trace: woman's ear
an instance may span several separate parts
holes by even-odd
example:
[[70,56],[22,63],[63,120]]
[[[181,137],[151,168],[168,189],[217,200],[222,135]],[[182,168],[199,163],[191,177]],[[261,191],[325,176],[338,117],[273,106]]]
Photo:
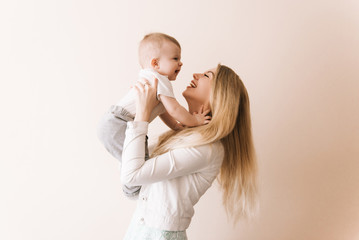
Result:
[[159,68],[159,59],[158,58],[155,58],[151,59],[151,65],[154,69],[158,70]]

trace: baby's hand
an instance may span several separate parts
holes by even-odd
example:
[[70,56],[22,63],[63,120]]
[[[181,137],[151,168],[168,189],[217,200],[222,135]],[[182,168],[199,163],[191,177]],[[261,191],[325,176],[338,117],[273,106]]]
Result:
[[204,125],[209,123],[211,119],[211,116],[205,116],[211,111],[208,109],[204,111],[203,110],[204,106],[202,105],[199,112],[194,112],[193,115],[196,119],[197,120],[197,124],[198,126],[200,125]]

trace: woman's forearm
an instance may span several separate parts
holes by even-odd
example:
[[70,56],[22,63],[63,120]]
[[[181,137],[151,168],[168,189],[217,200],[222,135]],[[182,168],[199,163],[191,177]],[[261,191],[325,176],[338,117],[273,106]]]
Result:
[[223,158],[223,148],[219,142],[215,144],[209,144],[193,147],[182,148],[174,149],[145,161],[145,146],[146,136],[148,129],[148,122],[127,122],[126,137],[122,156],[121,179],[122,183],[131,186],[135,186],[153,183],[191,174],[196,172],[200,172],[204,169],[219,169],[219,167]]
[[137,111],[136,113],[136,117],[135,115],[134,121],[147,122],[149,122],[151,112],[147,111],[148,110],[144,110],[142,111]]
[[135,182],[135,177],[139,172],[141,168],[145,162],[145,146],[146,136],[148,129],[148,122],[144,121],[136,121],[132,122],[128,122],[127,125],[126,136],[124,144],[122,159],[121,176],[121,181],[123,184],[130,185]]

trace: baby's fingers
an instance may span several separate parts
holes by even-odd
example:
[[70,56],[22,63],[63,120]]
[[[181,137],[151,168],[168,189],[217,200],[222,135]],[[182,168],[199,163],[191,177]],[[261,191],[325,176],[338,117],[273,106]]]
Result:
[[208,109],[204,111],[203,114],[206,115],[209,113],[210,113],[210,109]]
[[205,119],[204,124],[208,124],[211,120],[211,116],[205,116]]
[[206,115],[209,113],[210,113],[210,109],[208,109],[204,110],[204,105],[201,105],[199,112],[199,114]]
[[203,114],[204,105],[201,105],[200,109],[199,110],[199,114]]

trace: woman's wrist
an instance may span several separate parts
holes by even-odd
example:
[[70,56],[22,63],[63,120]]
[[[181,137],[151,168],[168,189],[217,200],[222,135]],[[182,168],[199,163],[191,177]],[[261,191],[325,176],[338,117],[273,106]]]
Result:
[[150,113],[146,111],[138,111],[136,114],[135,119],[134,117],[134,121],[138,121],[149,122],[150,117]]
[[148,130],[148,127],[149,123],[145,121],[128,121],[127,124],[126,135],[130,136],[132,134],[143,134],[143,133],[147,134]]

